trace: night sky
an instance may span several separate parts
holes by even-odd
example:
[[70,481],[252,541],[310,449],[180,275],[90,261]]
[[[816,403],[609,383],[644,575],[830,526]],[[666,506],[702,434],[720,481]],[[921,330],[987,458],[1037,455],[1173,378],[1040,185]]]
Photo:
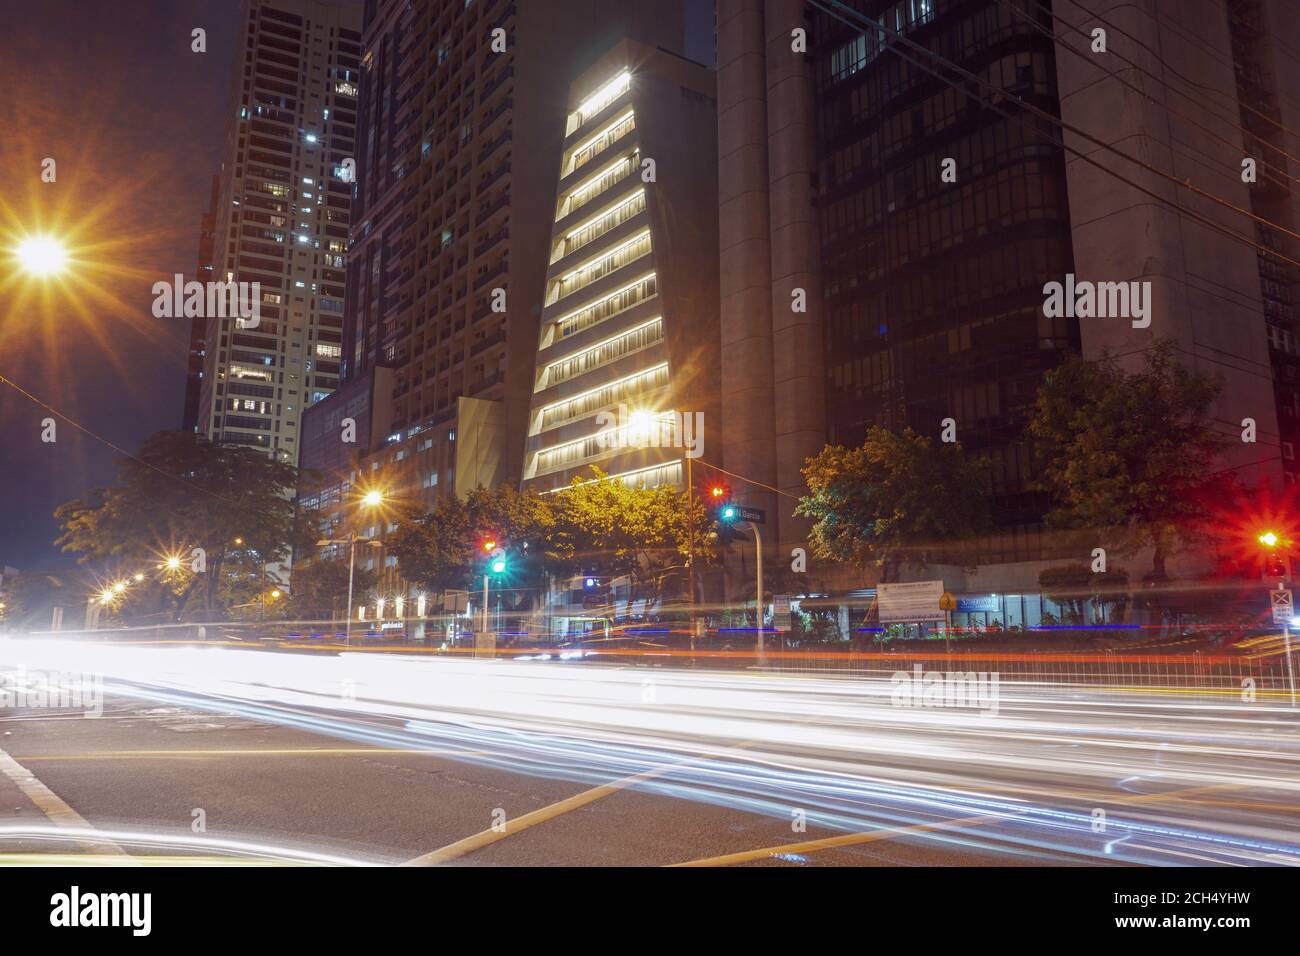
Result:
[[[0,0],[0,175],[0,247],[8,250],[27,232],[48,232],[70,238],[75,279],[41,282],[15,274],[10,256],[0,254],[0,374],[109,442],[132,452],[153,431],[181,426],[189,320],[153,318],[151,285],[176,273],[194,276],[200,219],[206,207],[209,179],[218,167],[239,0]],[[0,564],[31,570],[67,566],[76,560],[55,550],[54,507],[112,481],[117,452],[59,420],[56,442],[43,444],[41,422],[50,413],[0,382]],[[711,0],[687,0],[690,35],[686,53],[712,64],[713,24]],[[57,162],[57,182],[42,183],[40,164],[48,156]],[[207,52],[191,52],[191,30],[206,29]]]
[[[110,442],[133,451],[151,431],[180,427],[186,363],[187,320],[153,318],[151,284],[176,272],[194,275],[199,224],[219,155],[238,0],[0,0],[0,74],[6,95],[0,99],[0,234],[7,249],[25,230],[75,235],[74,257],[95,261],[76,288],[53,287],[45,300],[31,293],[41,285],[14,275],[10,258],[0,260],[0,373]],[[57,532],[51,513],[56,506],[112,479],[116,452],[59,421],[56,442],[42,443],[40,421],[49,413],[0,383],[0,562],[29,570],[73,562],[51,546]],[[57,160],[57,182],[41,183],[41,161],[46,156]],[[191,29],[207,29],[207,53],[191,53]]]

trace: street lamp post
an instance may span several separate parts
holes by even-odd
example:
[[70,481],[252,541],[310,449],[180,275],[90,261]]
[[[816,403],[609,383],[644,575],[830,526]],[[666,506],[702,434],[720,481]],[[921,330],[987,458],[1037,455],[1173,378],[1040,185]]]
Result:
[[764,639],[763,616],[764,609],[763,592],[763,563],[761,534],[757,524],[751,521],[749,524],[754,533],[756,548],[756,614],[757,636],[757,655],[761,659],[764,652]]
[[322,547],[345,544],[349,546],[349,567],[347,613],[347,619],[345,625],[345,644],[350,644],[350,634],[353,605],[353,590],[355,559],[355,544],[361,541],[375,547],[381,547],[381,543],[371,538],[361,537],[350,531],[346,539],[321,539],[316,542],[317,547]]
[[345,628],[345,645],[350,643],[350,632],[353,604],[353,591],[355,556],[355,533],[349,531],[349,567],[347,612]]

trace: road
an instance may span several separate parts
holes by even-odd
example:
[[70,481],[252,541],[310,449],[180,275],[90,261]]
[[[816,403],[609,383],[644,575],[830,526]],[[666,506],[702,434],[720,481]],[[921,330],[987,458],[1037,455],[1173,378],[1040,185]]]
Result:
[[1286,700],[1005,682],[947,706],[928,706],[887,679],[745,670],[702,671],[586,661],[482,661],[379,654],[80,644],[0,640],[0,672],[32,681],[73,672],[94,674],[106,696],[95,720],[78,708],[8,706],[0,716],[0,862],[30,862],[76,854],[77,861],[130,863],[165,857],[199,862],[410,863],[417,865],[720,865],[733,866],[1217,864],[1300,865],[1300,719]]

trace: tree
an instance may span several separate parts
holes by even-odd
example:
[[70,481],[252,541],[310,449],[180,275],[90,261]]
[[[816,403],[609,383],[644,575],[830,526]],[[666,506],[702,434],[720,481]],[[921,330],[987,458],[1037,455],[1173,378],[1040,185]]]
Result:
[[1089,565],[1081,562],[1044,568],[1038,578],[1043,595],[1063,607],[1066,623],[1088,624],[1088,607],[1094,603],[1100,606],[1102,621],[1108,620],[1114,608],[1122,605],[1127,599],[1128,574],[1123,569],[1112,569],[1104,573],[1094,573]]
[[1216,502],[1233,494],[1233,477],[1215,473],[1213,462],[1226,444],[1213,430],[1210,411],[1223,386],[1217,377],[1184,368],[1175,360],[1173,344],[1166,339],[1147,353],[1141,370],[1126,372],[1108,352],[1095,361],[1074,357],[1049,373],[1040,389],[1028,431],[1034,441],[1040,476],[1038,487],[1051,493],[1055,503],[1047,518],[1056,528],[1085,529],[1118,554],[1130,554],[1145,546],[1153,547],[1152,578],[1165,579],[1166,558],[1178,542],[1189,543],[1205,534]]
[[481,549],[481,540],[488,536],[496,541],[498,551],[509,555],[510,590],[520,593],[543,582],[547,573],[568,556],[567,540],[558,532],[553,502],[531,491],[520,491],[509,484],[492,489],[475,489],[462,500],[454,496],[439,498],[430,512],[406,515],[387,542],[388,553],[396,557],[403,577],[432,592],[476,587],[486,558]]
[[260,588],[260,569],[286,558],[295,537],[307,534],[307,524],[292,500],[297,470],[256,450],[215,445],[186,431],[163,431],[147,437],[136,456],[120,460],[117,484],[92,491],[85,499],[65,503],[54,512],[65,533],[56,541],[64,550],[81,554],[80,562],[112,560],[126,566],[153,569],[171,555],[181,559],[181,575],[150,577],[159,593],[159,609],[169,602],[178,615],[196,589],[209,611],[225,604],[222,592],[230,585],[223,566],[237,551],[249,556]]
[[[290,617],[300,620],[327,620],[345,614],[349,582],[349,564],[347,560],[320,560],[294,564],[289,592],[285,605],[285,611]],[[367,595],[376,584],[377,575],[364,568],[358,567],[353,570],[353,595]]]
[[[74,593],[69,579],[63,575],[27,571],[5,577],[0,594],[0,620],[9,630],[47,629],[51,626],[53,608],[57,605],[71,606],[73,617],[78,617],[85,599],[84,595]],[[81,627],[70,619],[65,626],[72,628]]]
[[806,462],[803,473],[811,494],[802,498],[794,514],[813,520],[809,545],[817,556],[861,566],[873,564],[882,568],[882,580],[889,580],[904,559],[929,564],[937,550],[990,528],[987,468],[982,460],[968,458],[959,443],[935,443],[908,428],[898,435],[880,426],[872,426],[860,447],[828,446]]
[[628,604],[644,599],[653,604],[661,601],[669,579],[686,576],[687,560],[693,552],[697,567],[718,563],[717,545],[709,536],[711,526],[702,500],[670,486],[639,488],[611,478],[593,465],[590,477],[576,478],[568,488],[556,493],[557,539],[565,543],[562,567],[570,573],[596,573],[603,577],[629,576],[633,584]]

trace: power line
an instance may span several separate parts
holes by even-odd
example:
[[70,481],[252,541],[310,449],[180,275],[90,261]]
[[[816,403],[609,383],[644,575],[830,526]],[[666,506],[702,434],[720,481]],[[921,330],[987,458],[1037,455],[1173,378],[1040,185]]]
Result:
[[241,507],[239,503],[220,494],[165,471],[118,446],[37,397],[1,373],[0,382],[10,387],[38,406],[61,419],[76,429],[121,455],[168,479],[183,484],[188,488],[194,489],[209,495],[225,504],[235,507]]
[[[1300,241],[1300,234],[1268,220],[1215,194],[1132,156],[1099,138],[1026,101],[1021,97],[998,86],[907,37],[901,32],[888,27],[848,7],[840,0],[826,0],[833,6],[842,8],[909,46],[944,64],[967,79],[976,83],[995,94],[1013,99],[1028,112],[1040,119],[1086,140],[1155,175],[1239,214]],[[1011,115],[996,109],[995,105],[962,90],[967,95],[1010,119]],[[955,88],[961,90],[960,86],[932,71],[926,70]],[[1078,151],[1066,146],[1062,139],[1062,147],[1069,150],[1082,158],[1088,158]],[[1192,215],[1199,215],[1177,203],[1173,203],[1180,209]],[[892,45],[886,45],[889,50],[903,57]],[[809,0],[817,6],[827,9],[817,0]],[[1168,202],[1154,193],[1148,193],[1161,201]],[[909,62],[921,68],[925,67],[905,57]],[[1251,241],[1245,235],[1233,233],[1247,241]],[[835,17],[848,25],[854,25],[840,17]],[[1300,266],[1300,262],[1292,261],[1294,265]],[[1104,170],[1100,164],[1093,163]]]
[[[1158,176],[1201,195],[1270,227],[1300,239],[1300,235],[1291,232],[1231,203],[1147,164],[1128,156],[1112,146],[1027,103],[1017,95],[997,87],[941,56],[915,43],[901,34],[849,9],[851,13],[864,19],[873,28],[890,35],[940,61],[966,78],[1002,96],[1013,99],[1027,111],[1052,124],[1087,139]],[[1189,218],[1215,231],[1244,243],[1300,270],[1300,262],[1202,214],[1174,200],[1170,200],[1105,166],[1090,156],[1032,127],[1035,134],[1162,204],[1172,207]],[[896,45],[891,44],[886,47],[895,55],[1001,116],[1025,127],[1024,118],[1007,112],[938,72],[897,49]],[[863,24],[848,20],[818,0],[806,0],[827,15],[863,33]],[[827,0],[836,7],[845,7],[839,0]]]
[[[1035,29],[1085,61],[1106,73],[1113,79],[1142,96],[1150,102],[1216,140],[1235,150],[1244,149],[1245,143],[1236,143],[1162,101],[1158,97],[1123,78],[1118,72],[1104,69],[1097,61],[1066,41],[1062,35],[1042,25],[1035,17],[1008,0],[1012,13],[1019,16]],[[1293,156],[1281,147],[1266,140],[1230,119],[1214,112],[1214,119],[1259,142],[1261,146],[1290,160],[1300,163],[1300,158]],[[1190,96],[1176,89],[1173,85],[1117,51],[1108,51],[1111,55],[1185,99],[1191,100]],[[1086,38],[1091,35],[1035,0],[1027,0],[1068,28]],[[1276,165],[1270,162],[1264,169],[1264,176],[1285,189],[1291,188],[1269,172]],[[1282,177],[1300,185],[1300,179],[1280,169]],[[1222,96],[1228,95],[1209,87],[1199,87]],[[1207,105],[1202,102],[1200,106],[1204,109]]]
[[[1143,50],[1148,53],[1168,71],[1190,86],[1225,97],[1230,95],[1211,87],[1198,83],[1171,66],[1157,51],[1152,49],[1136,37],[1106,20],[1100,15],[1083,6],[1078,0],[1071,0],[1072,4],[1110,29],[1132,41]],[[1187,42],[1197,47],[1205,54],[1219,63],[1235,69],[1235,63],[1229,59],[1225,60],[1214,48],[1209,46],[1196,36],[1182,29],[1172,20],[1161,20],[1162,25]],[[1300,134],[1284,125],[1277,119],[1238,100],[1238,105],[1276,127],[1292,136],[1300,136]],[[1290,53],[1293,57],[1297,54],[1275,41],[1276,45]],[[1225,16],[1230,14],[1228,8],[1224,5]]]
[[730,477],[773,492],[798,501],[802,500],[799,496],[793,495],[780,489],[751,478],[729,471],[717,465],[699,458],[700,463]]

